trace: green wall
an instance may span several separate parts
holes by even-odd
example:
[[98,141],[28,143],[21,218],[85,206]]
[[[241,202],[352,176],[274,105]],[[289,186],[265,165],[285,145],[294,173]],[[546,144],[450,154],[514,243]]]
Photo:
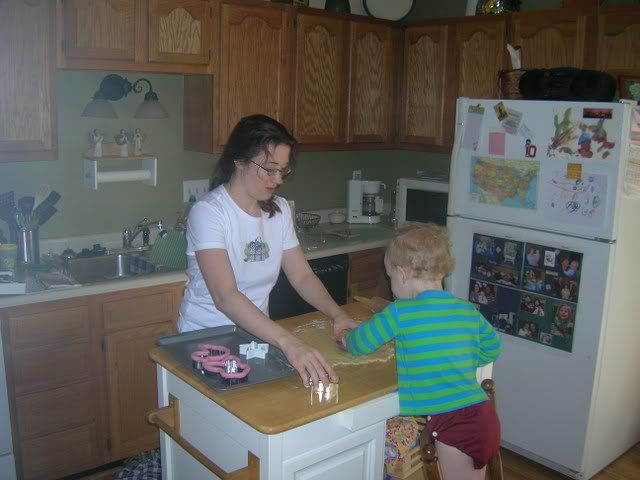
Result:
[[[125,227],[131,227],[144,217],[162,219],[169,225],[173,225],[177,211],[184,209],[182,201],[182,181],[209,177],[217,157],[183,150],[183,77],[179,75],[165,75],[94,71],[71,71],[59,70],[56,77],[57,89],[58,158],[54,161],[0,163],[0,192],[13,190],[17,197],[33,194],[42,184],[48,184],[63,196],[56,206],[58,213],[39,231],[42,239],[119,232]],[[447,172],[448,156],[431,156],[426,153],[397,151],[301,153],[297,171],[282,189],[283,195],[296,201],[298,211],[303,210],[342,207],[346,206],[346,183],[353,169],[361,169],[365,178],[381,180],[392,186],[397,176],[414,175],[417,169]],[[84,187],[82,154],[89,146],[88,134],[95,127],[104,133],[106,142],[113,142],[113,135],[123,128],[128,131],[139,127],[145,136],[144,151],[158,157],[158,185],[153,187],[137,182],[99,184],[97,191]],[[169,111],[169,118],[160,120],[140,120],[132,117],[144,94],[132,94],[113,104],[119,119],[81,118],[81,113],[106,73],[120,73],[132,82],[142,76],[150,80],[162,103]],[[136,162],[118,161],[115,169],[136,168]],[[387,199],[392,199],[393,188],[389,188]],[[6,224],[0,221],[0,229],[6,230]],[[112,169],[112,162],[103,169]]]

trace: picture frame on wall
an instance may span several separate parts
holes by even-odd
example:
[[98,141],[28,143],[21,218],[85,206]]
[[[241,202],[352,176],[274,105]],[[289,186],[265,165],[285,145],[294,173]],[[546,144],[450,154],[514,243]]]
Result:
[[621,75],[618,79],[619,94],[621,99],[628,99],[638,101],[640,101],[640,76],[627,76]]

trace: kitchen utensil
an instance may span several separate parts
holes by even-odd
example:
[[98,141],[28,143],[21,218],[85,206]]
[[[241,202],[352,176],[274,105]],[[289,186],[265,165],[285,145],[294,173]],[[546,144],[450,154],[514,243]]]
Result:
[[24,225],[22,226],[29,227],[32,225],[32,216],[35,198],[32,196],[23,196],[18,201],[18,207],[24,219]]
[[40,220],[44,213],[49,207],[53,207],[61,197],[59,193],[54,190],[34,209],[33,214],[38,224]]
[[44,225],[57,211],[57,209],[53,207],[50,207],[45,210],[40,212],[40,215],[36,218],[33,219],[37,222],[37,225]]
[[[265,359],[256,358],[246,361],[251,370],[246,379],[238,383],[233,383],[222,377],[216,372],[212,375],[202,375],[198,370],[193,368],[193,359],[190,355],[195,351],[208,351],[204,344],[209,344],[227,349],[234,355],[238,354],[239,345],[254,342],[258,343],[262,340],[233,325],[211,328],[158,338],[155,342],[187,371],[192,373],[199,381],[216,390],[228,390],[252,385],[294,374],[295,370],[280,350],[274,347],[270,347]],[[201,363],[208,364],[206,358]],[[240,368],[242,374],[244,369]]]
[[13,226],[13,222],[15,221],[15,214],[14,212],[15,208],[14,191],[8,191],[0,194],[0,218],[1,218],[8,223]]
[[38,188],[34,195],[35,200],[34,204],[34,208],[36,208],[42,201],[48,197],[51,192],[52,191],[50,186],[48,185],[43,185]]

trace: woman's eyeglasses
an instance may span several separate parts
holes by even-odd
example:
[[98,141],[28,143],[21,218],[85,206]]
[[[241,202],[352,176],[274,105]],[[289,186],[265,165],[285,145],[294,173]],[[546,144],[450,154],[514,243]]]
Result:
[[284,180],[294,172],[291,168],[282,169],[272,168],[268,168],[252,160],[248,160],[252,163],[260,168],[265,171],[267,175],[271,177],[279,175],[282,180]]

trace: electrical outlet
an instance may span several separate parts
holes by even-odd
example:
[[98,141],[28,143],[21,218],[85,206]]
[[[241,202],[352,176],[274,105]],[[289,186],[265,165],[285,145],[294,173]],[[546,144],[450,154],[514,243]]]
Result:
[[186,203],[188,202],[191,195],[194,195],[197,200],[203,195],[209,191],[209,179],[199,179],[197,180],[191,180],[183,181],[183,202]]

